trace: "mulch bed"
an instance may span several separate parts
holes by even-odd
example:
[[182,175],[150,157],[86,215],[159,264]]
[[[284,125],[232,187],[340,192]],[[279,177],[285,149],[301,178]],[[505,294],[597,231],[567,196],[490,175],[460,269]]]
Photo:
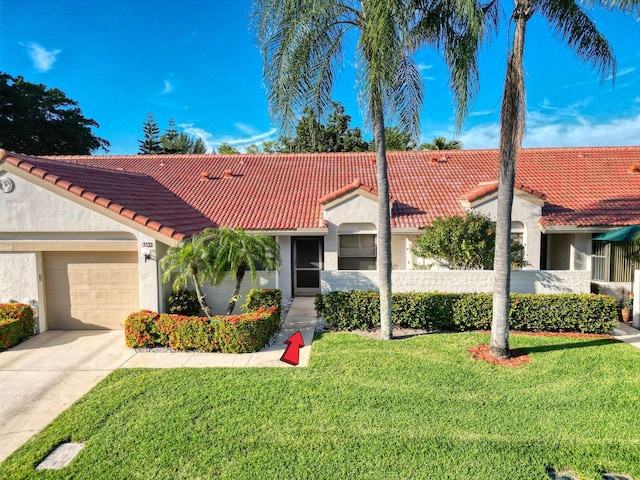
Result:
[[[510,349],[511,358],[507,359],[496,358],[489,352],[489,345],[481,344],[468,349],[468,351],[476,360],[483,361],[499,366],[512,367],[520,367],[529,363],[531,359],[529,355],[517,349]],[[556,337],[608,339],[614,339],[615,337],[609,334],[594,334],[570,332],[533,332],[511,331],[509,335],[515,335]],[[393,339],[400,339],[409,338],[413,336],[429,334],[434,332],[424,330],[394,327],[393,330]],[[369,330],[354,330],[347,333],[354,333],[364,337],[378,339],[380,338],[380,328]],[[482,330],[475,333],[490,334],[490,331]]]
[[[530,356],[521,351],[514,349],[510,349],[511,358],[507,359],[498,358],[491,355],[489,345],[481,344],[468,349],[468,351],[476,360],[485,361],[494,365],[510,367],[519,367],[527,364],[531,361]],[[538,336],[547,337],[558,337],[581,338],[614,339],[615,337],[609,334],[593,334],[570,332],[528,332],[514,331],[509,333],[512,335]],[[479,331],[476,333],[481,333],[490,334],[490,331]]]
[[516,349],[510,349],[511,358],[507,359],[498,358],[491,355],[489,345],[481,344],[469,348],[468,351],[476,360],[484,361],[495,365],[509,367],[519,367],[527,364],[531,361],[530,356]]

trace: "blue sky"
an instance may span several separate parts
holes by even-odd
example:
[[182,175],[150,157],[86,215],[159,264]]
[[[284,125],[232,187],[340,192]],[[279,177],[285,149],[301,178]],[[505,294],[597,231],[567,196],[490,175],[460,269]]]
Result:
[[[203,137],[210,149],[225,141],[241,149],[252,143],[275,139],[279,134],[269,116],[261,75],[262,63],[248,20],[251,0],[21,0],[0,0],[0,17],[3,25],[0,37],[0,71],[60,89],[77,102],[86,117],[96,120],[101,126],[93,132],[111,142],[110,154],[137,154],[143,123],[151,111],[163,131],[172,117],[182,131]],[[529,21],[525,57],[528,117],[524,145],[531,147],[620,145],[640,145],[640,22],[628,16],[593,10],[591,15],[614,48],[618,65],[616,82],[600,82],[595,72],[575,59],[567,48],[552,36],[539,16]],[[505,14],[499,35],[483,51],[480,58],[480,91],[459,137],[468,149],[498,147],[498,121],[507,47]],[[421,118],[422,139],[427,142],[438,136],[454,138],[454,117],[445,66],[436,53],[425,49],[416,54],[426,89]],[[364,126],[358,107],[352,57],[348,54],[334,90],[334,99],[343,103],[355,126]],[[502,2],[509,9],[512,2]]]

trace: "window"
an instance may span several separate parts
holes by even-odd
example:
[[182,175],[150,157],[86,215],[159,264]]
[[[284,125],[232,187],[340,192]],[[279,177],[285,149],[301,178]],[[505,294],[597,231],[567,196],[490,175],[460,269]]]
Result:
[[592,279],[596,280],[616,282],[631,282],[633,278],[633,271],[637,267],[633,259],[637,251],[637,247],[633,243],[619,242],[592,241]]
[[339,242],[338,265],[339,270],[376,270],[376,234],[344,234],[339,236]]
[[592,279],[604,281],[609,281],[609,268],[607,268],[609,264],[608,258],[609,256],[609,252],[608,243],[601,241],[593,241],[592,248]]

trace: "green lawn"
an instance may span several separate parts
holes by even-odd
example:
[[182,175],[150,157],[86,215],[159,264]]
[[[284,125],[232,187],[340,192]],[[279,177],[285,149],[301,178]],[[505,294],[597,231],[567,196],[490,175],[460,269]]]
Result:
[[[624,473],[640,480],[639,350],[613,340],[558,338],[511,335],[512,347],[527,350],[532,362],[520,368],[498,367],[472,359],[466,348],[489,340],[487,334],[467,333],[430,335],[389,342],[361,338],[352,334],[327,334],[315,339],[309,368],[117,370],[0,466],[1,478],[148,479],[317,479],[549,479],[548,468],[574,470],[584,479],[602,478],[597,472]],[[88,443],[71,465],[61,471],[36,471],[32,469],[55,445],[68,440]]]

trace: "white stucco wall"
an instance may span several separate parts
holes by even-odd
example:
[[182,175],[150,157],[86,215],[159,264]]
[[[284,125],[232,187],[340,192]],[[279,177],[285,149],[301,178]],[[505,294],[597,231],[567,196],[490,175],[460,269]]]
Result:
[[[140,308],[159,310],[162,293],[159,289],[157,253],[146,263],[142,251],[143,243],[151,244],[154,252],[162,251],[162,243],[99,212],[100,208],[81,205],[54,190],[50,190],[9,172],[0,170],[0,174],[14,182],[15,187],[11,193],[0,192],[0,251],[5,255],[4,264],[23,264],[29,261],[19,282],[3,283],[4,287],[0,287],[0,298],[9,297],[21,300],[27,297],[32,298],[40,305],[41,318],[46,314],[42,284],[42,267],[36,260],[39,252],[51,250],[68,251],[96,250],[97,243],[101,251],[118,251],[136,248],[138,252]],[[25,256],[25,244],[34,252]]]
[[323,216],[327,224],[328,232],[324,240],[324,266],[325,270],[338,270],[338,234],[350,225],[358,224],[364,226],[368,225],[370,227],[366,231],[373,233],[377,232],[378,220],[378,201],[360,194],[356,194],[351,196],[346,196],[342,200],[323,209]]
[[[513,201],[512,214],[512,223],[520,222],[524,226],[523,239],[525,259],[529,264],[528,269],[536,270],[540,268],[541,243],[542,237],[539,223],[538,221],[542,213],[542,207],[522,197],[517,191]],[[474,206],[473,210],[487,216],[495,223],[497,216],[497,196],[484,203]]]
[[38,299],[38,272],[36,258],[36,253],[18,253],[0,252],[0,304],[11,301],[22,302]]
[[[225,314],[228,304],[235,287],[235,279],[226,278],[220,286],[214,287],[205,284],[203,289],[207,303],[212,310],[212,314],[219,315]],[[260,272],[256,282],[252,283],[249,272],[247,272],[241,286],[241,298],[237,301],[233,314],[242,313],[240,306],[245,302],[245,295],[253,288],[263,289],[270,288],[276,288],[276,273]],[[283,299],[288,297],[283,293]]]
[[[397,292],[422,291],[432,291],[458,293],[470,292],[477,293],[493,291],[493,271],[435,271],[415,270],[413,271],[398,271],[392,272],[392,291]],[[511,284],[511,291],[515,293],[589,293],[590,283],[590,272],[578,271],[550,271],[518,270],[512,271]],[[323,271],[321,275],[322,293],[338,290],[352,290],[377,289],[377,271]]]
[[599,288],[599,293],[604,295],[608,295],[614,297],[618,301],[622,298],[623,294],[623,290],[626,293],[632,291],[633,287],[633,282],[612,282],[594,281],[593,283],[597,284]]
[[276,239],[279,245],[280,250],[281,266],[280,271],[275,274],[275,288],[279,288],[282,292],[283,299],[292,297],[292,240],[290,236],[278,236]]

